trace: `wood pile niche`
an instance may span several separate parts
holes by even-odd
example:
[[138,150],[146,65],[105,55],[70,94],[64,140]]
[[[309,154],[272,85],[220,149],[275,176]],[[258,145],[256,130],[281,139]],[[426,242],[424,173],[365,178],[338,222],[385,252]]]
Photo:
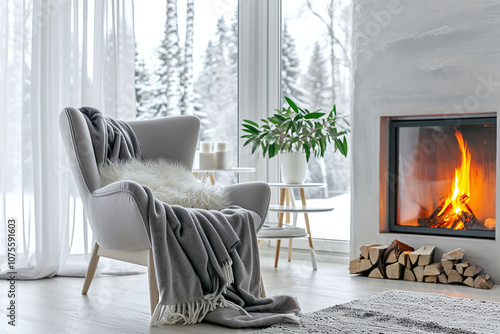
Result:
[[373,244],[360,247],[360,256],[350,262],[349,270],[351,274],[361,274],[373,278],[383,278],[433,283],[454,284],[463,284],[471,287],[485,289],[490,289],[495,285],[489,275],[483,273],[483,269],[479,266],[463,260],[465,253],[462,247],[443,254],[439,262],[434,260],[434,254],[436,247],[431,245],[426,245],[416,249],[398,240],[394,240],[391,245],[383,245]]

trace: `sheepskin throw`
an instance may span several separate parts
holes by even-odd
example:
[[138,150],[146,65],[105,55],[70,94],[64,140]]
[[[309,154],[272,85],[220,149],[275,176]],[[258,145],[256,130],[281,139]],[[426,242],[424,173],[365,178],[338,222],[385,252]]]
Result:
[[126,161],[100,165],[99,170],[101,178],[101,185],[104,186],[120,180],[131,180],[150,188],[155,198],[170,205],[179,205],[188,208],[199,208],[211,210],[220,210],[229,206],[226,194],[219,187],[206,185],[197,180],[189,170],[179,164],[172,163],[163,159],[159,160],[150,160],[142,161],[135,159],[131,159]]

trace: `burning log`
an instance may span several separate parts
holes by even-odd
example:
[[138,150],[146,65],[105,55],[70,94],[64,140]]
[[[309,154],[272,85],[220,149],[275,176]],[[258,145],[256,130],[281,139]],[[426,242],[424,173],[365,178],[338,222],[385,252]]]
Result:
[[429,218],[418,218],[417,221],[419,225],[419,226],[426,227],[431,227],[432,223],[431,224],[431,219]]
[[496,219],[494,218],[486,218],[482,224],[484,228],[491,230],[496,228]]

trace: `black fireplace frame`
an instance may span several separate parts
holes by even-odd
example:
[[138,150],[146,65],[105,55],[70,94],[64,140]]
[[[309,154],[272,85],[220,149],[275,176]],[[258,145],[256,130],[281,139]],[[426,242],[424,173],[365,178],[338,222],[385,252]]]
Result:
[[484,116],[458,117],[448,116],[416,119],[396,118],[389,120],[389,159],[387,179],[388,202],[387,211],[389,232],[407,233],[440,236],[472,238],[495,239],[496,230],[458,230],[443,228],[434,228],[419,226],[402,226],[396,224],[397,216],[397,198],[399,182],[398,175],[399,166],[397,156],[397,152],[399,152],[399,134],[398,129],[402,127],[442,126],[454,127],[472,125],[497,125],[497,119],[496,114],[489,114]]

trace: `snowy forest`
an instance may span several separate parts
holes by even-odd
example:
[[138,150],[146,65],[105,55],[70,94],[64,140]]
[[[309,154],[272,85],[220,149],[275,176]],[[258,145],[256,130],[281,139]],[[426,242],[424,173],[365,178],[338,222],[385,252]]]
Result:
[[[237,9],[231,17],[221,15],[218,19],[212,33],[199,60],[194,58],[193,47],[197,42],[194,27],[196,18],[194,0],[186,0],[185,11],[181,16],[178,12],[177,0],[166,0],[166,19],[163,38],[157,49],[157,65],[152,67],[136,49],[136,83],[137,119],[146,119],[174,115],[188,114],[198,116],[202,121],[201,140],[237,142],[238,118],[238,30]],[[335,103],[339,114],[348,114],[350,109],[351,74],[350,51],[351,2],[347,0],[307,0],[289,8],[283,0],[282,51],[282,101],[286,95],[300,106],[312,110],[330,111]],[[316,197],[328,198],[349,191],[349,179],[350,159],[334,153],[332,147],[324,159],[311,159],[307,182],[327,182],[329,187],[310,195]],[[297,22],[317,27],[314,38],[307,37],[307,45],[291,29]],[[196,62],[202,65],[196,74],[193,68]],[[184,26],[181,40],[179,30],[180,23]]]

